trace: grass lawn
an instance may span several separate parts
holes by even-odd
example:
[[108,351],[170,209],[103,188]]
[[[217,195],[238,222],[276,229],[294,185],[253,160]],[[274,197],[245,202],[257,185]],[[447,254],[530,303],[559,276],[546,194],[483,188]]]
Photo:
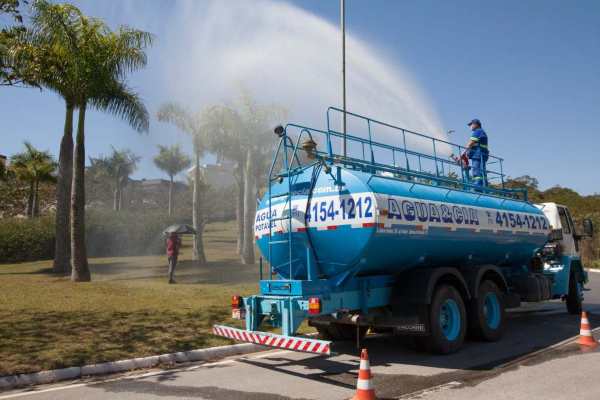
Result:
[[51,261],[15,264],[0,264],[0,375],[21,373],[192,349],[224,344],[229,341],[210,335],[210,328],[214,322],[234,323],[229,319],[231,294],[254,294],[258,289],[258,267],[241,265],[236,254],[235,222],[210,224],[206,229],[205,244],[209,264],[200,268],[192,262],[190,242],[185,240],[181,260],[176,271],[176,285],[167,284],[166,256],[91,258],[92,282],[74,284],[67,278],[50,275]]

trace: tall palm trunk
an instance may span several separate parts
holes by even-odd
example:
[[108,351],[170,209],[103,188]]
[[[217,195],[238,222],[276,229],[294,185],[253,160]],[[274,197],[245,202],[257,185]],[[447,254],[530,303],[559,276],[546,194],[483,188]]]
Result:
[[120,204],[119,183],[118,178],[116,178],[114,184],[115,182],[115,187],[113,195],[113,209],[114,211],[118,211],[120,208]]
[[57,175],[56,198],[55,231],[55,255],[53,263],[53,272],[57,273],[68,274],[71,270],[70,256],[71,252],[70,231],[70,205],[73,162],[73,112],[74,108],[72,104],[66,101],[66,110],[64,131],[60,146],[58,176]]
[[171,216],[172,216],[173,206],[173,177],[171,174],[170,177],[169,189],[168,198],[168,215]]
[[39,180],[36,179],[34,184],[33,199],[33,204],[32,215],[34,218],[39,217],[39,207],[40,203],[39,198]]
[[74,167],[72,191],[71,202],[71,221],[72,261],[73,267],[72,269],[71,280],[75,282],[86,282],[91,280],[87,257],[85,238],[85,148],[84,144],[85,140],[84,131],[86,104],[85,103],[80,107],[79,112],[76,141],[74,155]]
[[253,172],[254,164],[255,151],[250,148],[247,153],[245,172],[244,199],[244,225],[243,229],[244,233],[243,245],[241,257],[242,263],[247,264],[255,264],[254,243],[254,221],[256,209],[256,186],[255,177]]
[[238,194],[237,192],[236,214],[237,226],[238,230],[237,245],[237,251],[238,255],[241,255],[243,250],[244,236],[244,170],[245,166],[241,160],[238,164],[237,184]]
[[125,208],[125,203],[124,199],[126,199],[125,188],[121,183],[121,185],[119,191],[119,210],[124,210]]
[[200,153],[196,151],[195,158],[194,183],[193,184],[193,225],[197,235],[194,235],[193,250],[193,258],[201,264],[206,264],[206,257],[204,251],[202,236],[204,225],[204,220],[201,208],[201,194],[200,171],[199,172],[200,164]]
[[34,183],[35,182],[31,181],[28,193],[28,200],[27,205],[26,214],[28,218],[32,218],[33,216],[34,202]]

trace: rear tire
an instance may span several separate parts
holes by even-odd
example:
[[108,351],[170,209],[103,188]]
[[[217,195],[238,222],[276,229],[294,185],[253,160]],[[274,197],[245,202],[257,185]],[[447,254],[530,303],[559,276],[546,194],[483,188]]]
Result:
[[505,325],[505,308],[503,298],[503,294],[495,283],[489,280],[486,280],[480,283],[477,298],[471,299],[469,320],[470,330],[470,334],[475,338],[491,342],[499,340],[503,336]]
[[466,313],[463,300],[457,289],[449,285],[442,285],[437,288],[432,300],[430,307],[429,317],[430,321],[430,336],[422,338],[427,341],[427,346],[430,351],[441,354],[447,354],[455,352],[461,348],[463,344],[466,331]]
[[569,289],[566,300],[566,304],[567,310],[570,313],[568,314],[577,315],[581,314],[582,308],[582,300],[579,288],[579,284],[575,280],[575,274],[571,274],[569,278]]

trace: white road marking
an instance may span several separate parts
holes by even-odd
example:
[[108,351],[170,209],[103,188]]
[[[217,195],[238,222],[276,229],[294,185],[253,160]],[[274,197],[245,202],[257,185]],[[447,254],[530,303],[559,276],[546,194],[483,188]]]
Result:
[[403,395],[396,399],[412,399],[419,398],[426,395],[437,392],[447,389],[457,387],[462,385],[462,383],[457,381],[453,381],[447,383],[420,390]]

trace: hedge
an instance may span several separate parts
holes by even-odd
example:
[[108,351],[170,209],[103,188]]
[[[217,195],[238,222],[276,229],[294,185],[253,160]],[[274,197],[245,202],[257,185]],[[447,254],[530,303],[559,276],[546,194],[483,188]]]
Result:
[[32,261],[53,258],[54,250],[54,218],[48,217],[36,218],[35,220],[10,218],[0,220],[0,263],[5,262]]
[[[164,241],[162,233],[165,227],[174,223],[190,223],[186,217],[170,217],[161,211],[151,211],[141,212],[102,210],[88,210],[86,216],[86,238],[88,255],[94,257],[162,254],[164,250]],[[0,220],[0,263],[31,261],[54,259],[54,218],[49,216],[35,219],[21,219],[11,218]]]

